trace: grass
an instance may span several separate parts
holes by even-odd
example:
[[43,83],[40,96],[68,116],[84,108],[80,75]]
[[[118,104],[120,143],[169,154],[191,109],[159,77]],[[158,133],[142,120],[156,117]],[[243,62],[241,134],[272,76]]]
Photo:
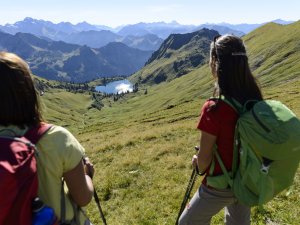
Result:
[[[87,104],[87,95],[80,99],[78,94],[71,94],[75,102],[82,100],[81,104],[73,104],[74,109],[65,108],[66,111],[56,113],[61,114],[55,122],[63,125],[69,123],[76,135],[85,148],[96,168],[95,185],[101,200],[108,224],[173,224],[175,220],[191,172],[190,161],[193,151],[193,146],[198,143],[198,133],[195,128],[200,107],[203,101],[201,97],[188,101],[179,93],[172,98],[164,105],[168,98],[164,95],[154,94],[159,92],[159,86],[149,90],[149,95],[131,96],[100,111],[94,110],[86,110],[85,115],[78,106]],[[297,216],[299,212],[299,204],[297,200],[299,196],[299,183],[295,183],[289,198],[282,194],[273,201],[267,204],[263,211],[253,210],[254,224],[265,224],[266,220],[276,222],[280,224],[296,224],[300,222]],[[299,101],[300,94],[296,92],[299,82],[293,85],[285,84],[276,89],[266,89],[266,95],[282,100],[296,112],[300,114]],[[95,224],[101,224],[95,204],[93,202],[88,208],[88,213]],[[174,86],[168,85],[161,85],[166,92],[176,89],[178,84],[174,81]],[[220,224],[224,218],[221,212],[214,219],[214,224]],[[71,120],[67,110],[78,113]],[[286,96],[282,95],[282,90],[286,90]],[[70,98],[69,93],[64,93],[67,95],[66,100]],[[58,95],[64,95],[61,91]],[[189,77],[190,81],[194,80]]]
[[260,78],[260,82],[266,85],[276,85],[291,79],[298,79],[300,72],[300,66],[299,62],[300,56],[300,47],[299,43],[300,31],[300,21],[286,26],[273,23],[270,23],[252,32],[244,38],[247,46],[250,49],[249,54],[255,74]]
[[[204,66],[170,82],[147,88],[147,94],[142,90],[137,93],[126,95],[115,103],[112,99],[105,99],[105,106],[102,110],[90,109],[91,99],[88,94],[74,94],[59,90],[50,90],[42,97],[46,110],[46,118],[51,122],[68,127],[75,135],[85,148],[87,153],[95,165],[96,173],[94,181],[108,224],[119,225],[153,225],[174,224],[191,172],[191,158],[194,153],[193,146],[198,145],[199,133],[195,128],[197,123],[201,105],[212,93],[212,82],[208,67]],[[266,59],[254,71],[263,87],[265,97],[281,100],[299,116],[300,112],[299,91],[300,80],[297,75],[298,61],[293,58],[290,65],[293,69],[287,73],[281,72],[286,66],[285,62],[273,68],[270,60]],[[282,193],[262,208],[252,208],[252,224],[300,224],[299,184],[300,180],[299,169],[294,184],[288,192]],[[262,37],[266,31],[257,32],[244,37],[249,50],[252,68],[257,62],[260,50],[255,47],[255,42],[259,45],[262,52],[267,51],[269,47]],[[102,224],[96,205],[93,201],[87,208],[88,214],[94,224]],[[213,220],[212,224],[222,224],[224,219],[221,211]],[[271,68],[268,73],[261,75],[263,71],[260,67]],[[195,187],[201,182],[199,178]],[[280,53],[277,58],[272,60],[280,59]]]
[[45,93],[42,97],[45,114],[44,114],[47,119],[49,123],[59,124],[66,127],[72,131],[79,129],[85,125],[86,116],[87,108],[91,105],[92,101],[91,96],[87,94],[78,94],[80,93],[75,94],[70,92],[63,91],[58,89],[50,89],[50,90],[45,92]]

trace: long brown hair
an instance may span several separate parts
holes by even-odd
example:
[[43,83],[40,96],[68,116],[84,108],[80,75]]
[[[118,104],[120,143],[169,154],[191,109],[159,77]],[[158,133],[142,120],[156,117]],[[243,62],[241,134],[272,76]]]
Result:
[[235,99],[242,104],[243,104],[249,100],[262,100],[262,94],[260,89],[256,81],[249,68],[248,59],[243,41],[240,38],[233,35],[222,35],[224,36],[215,37],[214,41],[211,43],[210,56],[210,65],[212,72],[217,78],[217,83],[214,94],[220,96],[222,95],[231,97]]
[[34,126],[38,124],[43,121],[40,108],[39,97],[36,90],[32,79],[30,70],[28,64],[18,56],[12,53],[4,52],[0,52],[0,103],[1,107],[0,120],[0,124],[5,126],[10,125],[16,125],[22,128],[25,126]]

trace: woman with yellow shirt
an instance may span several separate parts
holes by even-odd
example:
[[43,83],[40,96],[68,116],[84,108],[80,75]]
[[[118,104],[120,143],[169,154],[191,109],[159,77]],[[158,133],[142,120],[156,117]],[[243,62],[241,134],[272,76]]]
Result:
[[[52,125],[50,129],[43,135],[36,145],[39,152],[37,159],[38,187],[38,197],[48,206],[54,209],[56,215],[59,221],[63,212],[65,219],[65,224],[73,224],[84,225],[91,224],[84,214],[82,210],[75,213],[72,204],[82,207],[87,205],[91,201],[94,191],[92,180],[94,172],[93,166],[87,158],[84,159],[84,149],[72,134],[63,127]],[[29,67],[21,58],[12,53],[0,52],[0,99],[1,103],[0,124],[0,136],[23,136],[26,132],[34,127],[43,125],[43,120],[40,108],[39,98],[34,86]],[[75,214],[79,216],[79,221],[75,221]],[[62,206],[61,199],[64,199],[64,206]],[[66,187],[62,187],[64,183]]]

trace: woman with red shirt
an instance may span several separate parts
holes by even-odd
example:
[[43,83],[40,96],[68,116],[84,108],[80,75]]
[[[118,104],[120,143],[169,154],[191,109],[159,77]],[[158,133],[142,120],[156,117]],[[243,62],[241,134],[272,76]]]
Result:
[[[216,81],[216,86],[214,92],[214,98],[205,102],[202,108],[199,122],[197,127],[200,131],[201,135],[200,140],[200,149],[197,154],[193,158],[193,165],[198,167],[199,171],[206,174],[199,189],[195,194],[179,219],[179,225],[205,225],[210,223],[212,217],[225,207],[225,223],[228,225],[246,225],[250,224],[250,207],[240,204],[229,187],[222,189],[216,188],[210,185],[207,178],[208,174],[213,177],[224,174],[223,173],[218,162],[214,157],[213,153],[215,146],[227,170],[231,172],[233,155],[233,145],[235,125],[238,118],[237,112],[230,106],[222,100],[223,97],[227,98],[231,98],[237,101],[242,105],[251,100],[262,100],[262,95],[258,85],[250,70],[244,44],[240,38],[232,35],[224,35],[215,38],[211,45],[210,54],[210,65],[212,74]],[[213,171],[210,171],[213,160],[215,164]]]

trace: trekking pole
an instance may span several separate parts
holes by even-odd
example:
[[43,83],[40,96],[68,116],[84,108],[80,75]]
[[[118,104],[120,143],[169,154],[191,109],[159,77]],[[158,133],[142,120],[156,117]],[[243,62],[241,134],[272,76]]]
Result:
[[94,190],[94,198],[97,205],[98,209],[100,213],[100,215],[104,224],[105,225],[107,225],[106,220],[104,216],[104,214],[100,205],[100,203],[96,190]]
[[[107,225],[106,220],[104,216],[104,214],[100,205],[100,201],[97,193],[95,189],[94,188],[94,192],[93,196],[94,194],[94,199],[97,205],[98,209],[100,213],[100,217],[101,217],[104,224],[105,225]],[[85,157],[83,159],[85,165],[87,158],[88,157]]]
[[[188,185],[182,202],[181,205],[176,221],[175,225],[178,225],[178,222],[181,215],[185,208],[188,201],[190,197],[190,194],[192,190],[198,174],[199,174],[198,169],[197,167],[193,169]],[[197,146],[195,146],[195,150],[199,151],[199,147]]]
[[181,204],[181,205],[176,221],[176,223],[174,224],[178,225],[178,222],[181,215],[185,208],[188,201],[190,197],[190,194],[193,188],[193,186],[195,182],[197,174],[195,169],[193,169],[192,174],[187,187],[183,200]]

